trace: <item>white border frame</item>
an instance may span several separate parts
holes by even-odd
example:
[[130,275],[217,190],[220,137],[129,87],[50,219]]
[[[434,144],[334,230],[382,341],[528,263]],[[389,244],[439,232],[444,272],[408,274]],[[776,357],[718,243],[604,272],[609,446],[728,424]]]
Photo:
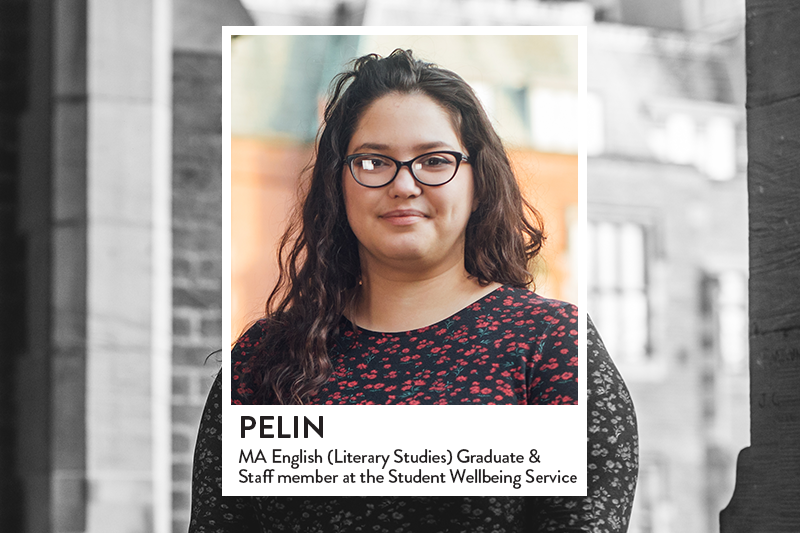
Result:
[[[586,448],[587,376],[586,315],[587,291],[586,238],[587,212],[586,183],[586,146],[587,42],[585,26],[497,27],[289,27],[222,27],[222,152],[223,156],[222,231],[223,403],[223,494],[228,495],[393,495],[470,495],[477,496],[522,495],[586,495]],[[579,402],[577,406],[234,406],[229,404],[231,376],[229,339],[231,334],[231,41],[233,35],[568,35],[578,36],[578,71],[579,115],[584,126],[580,133],[578,159],[578,230],[577,263],[579,322]],[[353,453],[387,454],[398,448],[416,454],[429,450],[432,455],[453,456],[458,449],[467,448],[480,455],[491,449],[496,453],[523,454],[536,447],[550,465],[533,466],[537,474],[575,473],[580,476],[579,483],[563,485],[523,484],[524,489],[515,489],[509,484],[428,484],[424,485],[382,484],[379,492],[375,492],[376,485],[348,484],[275,485],[238,482],[240,449],[262,450],[268,458],[273,444],[279,444],[284,453],[301,450],[309,454],[316,450],[357,448]],[[324,441],[299,440],[293,449],[293,440],[261,439],[253,435],[240,440],[239,429],[242,416],[306,416],[314,421],[320,413],[327,418]],[[341,475],[355,467],[324,464],[316,467]],[[392,432],[404,424],[414,428],[415,434],[406,439]],[[278,466],[259,464],[252,469],[259,472]],[[289,469],[280,473],[294,474],[306,471]],[[425,440],[432,433],[438,437],[435,441]],[[508,447],[504,442],[523,442]],[[548,428],[547,432],[538,432],[539,426]],[[526,417],[521,420],[520,411],[524,409]],[[515,468],[505,465],[505,473]]]

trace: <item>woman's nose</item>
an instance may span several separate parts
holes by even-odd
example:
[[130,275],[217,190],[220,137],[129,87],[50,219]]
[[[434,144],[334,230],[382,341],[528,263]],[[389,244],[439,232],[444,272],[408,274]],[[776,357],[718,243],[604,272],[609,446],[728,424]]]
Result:
[[422,191],[419,184],[412,175],[410,168],[403,166],[400,169],[397,175],[390,185],[390,192],[393,197],[414,197],[419,195]]

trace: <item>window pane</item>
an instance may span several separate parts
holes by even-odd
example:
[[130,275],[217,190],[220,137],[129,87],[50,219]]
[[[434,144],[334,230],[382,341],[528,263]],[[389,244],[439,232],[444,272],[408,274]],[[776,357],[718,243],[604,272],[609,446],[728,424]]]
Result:
[[602,289],[610,289],[616,287],[617,283],[617,258],[618,250],[615,226],[609,223],[601,223],[597,228],[596,242],[597,244],[597,266],[598,286]]
[[588,129],[587,136],[587,155],[598,155],[602,153],[605,145],[604,132],[605,126],[603,112],[603,103],[599,95],[592,93],[587,93],[587,125]]
[[578,143],[578,138],[577,134],[579,125],[577,111],[578,96],[576,92],[545,88],[533,89],[530,94],[531,125],[532,143],[538,150],[543,151],[565,153],[577,153]]
[[643,289],[645,286],[645,261],[644,232],[642,227],[634,224],[627,223],[622,225],[620,233],[621,286],[627,288]]
[[589,310],[599,329],[601,336],[612,355],[628,362],[645,360],[649,354],[649,309],[647,279],[647,253],[645,229],[642,225],[631,223],[596,222],[589,225],[589,256],[590,260],[589,293]]
[[730,119],[723,117],[717,117],[710,120],[707,125],[706,138],[707,149],[704,155],[704,169],[712,179],[723,180],[734,178],[736,171],[736,149],[735,128],[733,123]]
[[718,278],[719,286],[718,298],[719,312],[719,341],[720,353],[726,368],[731,371],[744,371],[747,367],[747,357],[749,345],[748,331],[747,296],[747,278],[739,272],[730,271],[721,274]]
[[667,134],[669,155],[667,156],[671,162],[681,164],[689,164],[693,163],[696,150],[696,137],[695,124],[691,116],[681,113],[673,113],[667,120],[665,126]]
[[607,292],[600,295],[598,310],[598,321],[597,325],[599,333],[612,357],[624,357],[620,340],[620,318],[618,310],[619,307],[616,293]]
[[587,257],[588,263],[587,280],[590,294],[598,285],[598,263],[597,254],[598,250],[597,237],[597,230],[596,225],[591,222],[587,224]]
[[646,296],[644,292],[635,291],[637,292],[628,292],[623,296],[622,311],[622,320],[625,334],[624,339],[626,356],[631,360],[642,360],[646,358],[647,352],[648,330],[648,308]]

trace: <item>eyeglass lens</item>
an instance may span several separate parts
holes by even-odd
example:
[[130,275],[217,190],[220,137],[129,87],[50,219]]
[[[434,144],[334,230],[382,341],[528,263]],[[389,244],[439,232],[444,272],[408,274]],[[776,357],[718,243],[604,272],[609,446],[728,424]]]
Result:
[[[459,161],[455,155],[448,153],[430,153],[419,157],[413,160],[410,165],[411,171],[418,181],[427,185],[440,185],[450,180],[457,170]],[[391,181],[399,171],[398,165],[393,159],[378,155],[370,154],[353,158],[351,166],[354,176],[359,183],[372,187],[385,185]]]

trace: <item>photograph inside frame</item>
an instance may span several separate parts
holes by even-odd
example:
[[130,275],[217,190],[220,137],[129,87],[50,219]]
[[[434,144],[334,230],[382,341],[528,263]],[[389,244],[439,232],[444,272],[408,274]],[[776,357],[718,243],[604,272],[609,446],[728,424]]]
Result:
[[231,343],[239,341],[233,352],[233,404],[573,404],[577,402],[577,308],[578,283],[578,139],[582,124],[578,112],[578,36],[570,35],[359,36],[355,35],[238,35],[231,42]]

